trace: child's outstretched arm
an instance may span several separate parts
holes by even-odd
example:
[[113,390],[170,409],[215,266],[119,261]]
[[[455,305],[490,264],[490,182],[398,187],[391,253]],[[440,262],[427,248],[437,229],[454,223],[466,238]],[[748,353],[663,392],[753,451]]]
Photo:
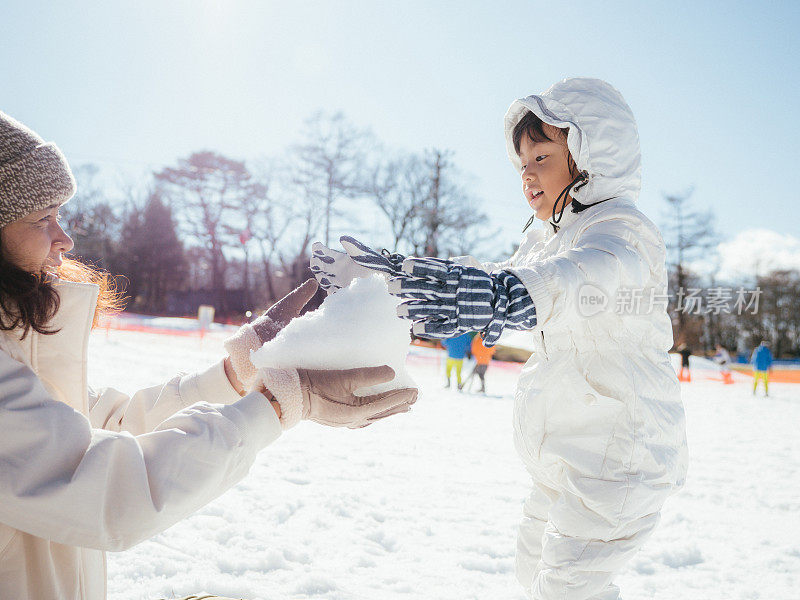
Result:
[[587,311],[586,298],[594,296],[595,302],[602,302],[602,311],[614,310],[616,301],[622,299],[620,294],[627,291],[637,295],[642,302],[666,302],[666,289],[645,289],[661,278],[655,276],[665,265],[665,248],[658,229],[644,217],[635,213],[624,215],[618,213],[604,218],[599,214],[579,233],[573,247],[537,262],[510,269],[524,284],[537,309],[537,327],[543,327],[564,321],[572,321],[589,317],[593,312]]
[[389,274],[389,292],[405,300],[398,308],[398,315],[414,321],[412,328],[415,335],[434,338],[448,338],[470,331],[483,331],[486,346],[494,345],[505,327],[516,329],[532,329],[536,324],[536,310],[526,288],[515,275],[506,271],[490,274],[478,268],[462,265],[453,261],[433,258],[407,258],[399,265],[391,265],[387,272],[387,263],[381,255],[354,239],[345,236],[340,240],[354,263]]
[[[664,245],[657,228],[639,213],[616,214],[603,211],[594,216],[578,236],[572,248],[537,262],[514,266],[491,274],[473,267],[465,267],[452,261],[427,258],[407,258],[390,280],[389,291],[405,301],[398,308],[398,315],[415,321],[412,329],[416,335],[431,337],[448,337],[467,331],[484,331],[488,345],[494,344],[505,327],[516,329],[534,329],[562,320],[582,319],[588,316],[580,304],[582,294],[599,295],[605,299],[605,310],[624,286],[644,293],[653,269],[663,268],[665,257]],[[371,250],[357,242],[358,251],[342,241],[355,263],[367,266]],[[666,290],[650,290],[654,295],[662,295]]]

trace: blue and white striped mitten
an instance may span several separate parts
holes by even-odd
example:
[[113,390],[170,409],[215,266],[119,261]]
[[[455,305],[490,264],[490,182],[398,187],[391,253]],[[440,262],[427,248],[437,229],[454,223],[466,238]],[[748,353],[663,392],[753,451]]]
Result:
[[352,238],[342,238],[342,244],[352,259],[359,265],[393,275],[389,281],[389,292],[405,301],[398,308],[398,315],[413,321],[412,331],[416,336],[434,338],[450,338],[469,331],[483,331],[485,346],[495,345],[505,327],[513,329],[533,329],[537,323],[535,306],[524,285],[515,275],[505,270],[491,274],[476,268],[464,266],[449,260],[434,258],[406,258],[399,269],[384,257]]

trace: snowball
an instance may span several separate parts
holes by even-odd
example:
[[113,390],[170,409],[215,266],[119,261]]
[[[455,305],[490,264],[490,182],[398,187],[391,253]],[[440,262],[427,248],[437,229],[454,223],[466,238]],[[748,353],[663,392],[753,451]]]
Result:
[[329,295],[318,309],[293,320],[272,340],[266,343],[250,356],[255,367],[330,369],[345,369],[369,366],[389,365],[396,373],[395,379],[387,383],[360,389],[357,395],[367,395],[404,387],[417,387],[405,368],[405,359],[409,349],[410,337],[408,324],[396,316],[398,300],[388,293],[385,279],[379,273],[369,277],[355,279],[349,286]]

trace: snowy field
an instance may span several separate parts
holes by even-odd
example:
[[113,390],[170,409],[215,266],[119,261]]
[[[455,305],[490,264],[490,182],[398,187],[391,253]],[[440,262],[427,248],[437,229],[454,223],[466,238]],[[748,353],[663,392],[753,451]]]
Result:
[[[438,353],[414,350],[408,369],[420,385],[421,395],[412,412],[357,431],[336,430],[304,422],[263,451],[247,479],[219,499],[162,534],[126,552],[109,555],[109,596],[112,600],[172,598],[202,591],[254,600],[314,598],[368,600],[524,599],[513,573],[516,528],[529,480],[513,449],[511,423],[515,369],[492,366],[487,374],[490,397],[445,391]],[[748,377],[726,387],[697,367],[692,384],[682,384],[688,419],[691,460],[688,484],[664,507],[661,528],[617,580],[626,599],[692,600],[743,599],[795,600],[800,592],[800,385],[773,384],[770,398],[752,397]],[[202,368],[220,357],[220,333],[200,339],[133,332],[100,330],[91,337],[89,381],[96,387],[110,385],[127,392],[165,380],[177,371]]]

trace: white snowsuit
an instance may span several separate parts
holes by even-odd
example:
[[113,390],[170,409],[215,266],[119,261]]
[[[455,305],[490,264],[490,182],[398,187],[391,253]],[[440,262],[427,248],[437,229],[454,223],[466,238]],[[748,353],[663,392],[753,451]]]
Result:
[[[603,81],[592,79],[566,79],[545,92],[513,102],[505,118],[509,156],[519,172],[521,166],[511,138],[513,128],[529,109],[551,126],[569,127],[568,147],[580,170],[588,172],[589,182],[572,196],[585,205],[601,202],[577,213],[567,206],[556,232],[552,222],[530,232],[508,262],[481,265],[488,271],[507,268],[521,279],[535,303],[538,322],[534,332],[536,350],[523,368],[516,392],[514,418],[515,445],[533,479],[533,490],[526,502],[518,539],[517,576],[532,598],[551,600],[616,599],[620,593],[611,580],[655,529],[664,500],[683,484],[687,467],[685,420],[677,379],[667,353],[673,342],[671,323],[665,308],[666,286],[665,247],[658,230],[634,205],[640,189],[640,156],[637,127],[631,111],[619,92]],[[642,293],[638,311],[617,301]]]
[[257,391],[240,398],[227,380],[221,362],[201,373],[176,377],[165,384],[139,391],[132,398],[110,388],[98,394],[86,392],[86,362],[88,338],[97,296],[97,285],[59,282],[60,307],[51,324],[59,333],[47,336],[32,332],[22,341],[18,331],[0,333],[0,599],[102,600],[106,598],[106,550],[123,550],[162,531],[226,491],[246,474],[258,451],[279,437],[281,429],[277,415]]

